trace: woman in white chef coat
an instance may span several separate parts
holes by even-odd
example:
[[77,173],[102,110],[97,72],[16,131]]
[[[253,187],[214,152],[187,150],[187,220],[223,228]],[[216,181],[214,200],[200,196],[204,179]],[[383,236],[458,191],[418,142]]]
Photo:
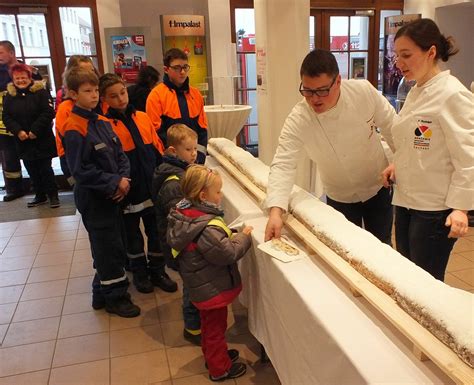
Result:
[[436,24],[431,19],[419,19],[402,27],[395,36],[395,49],[398,67],[407,80],[416,80],[416,86],[412,88],[399,115],[400,119],[392,128],[395,147],[394,163],[383,172],[384,183],[387,187],[391,181],[396,182],[394,191],[396,245],[399,252],[438,279],[443,280],[450,253],[457,238],[466,235],[468,228],[467,211],[474,208],[474,96],[449,70],[441,71],[438,60],[446,61],[457,52],[450,38],[445,38],[440,32]]

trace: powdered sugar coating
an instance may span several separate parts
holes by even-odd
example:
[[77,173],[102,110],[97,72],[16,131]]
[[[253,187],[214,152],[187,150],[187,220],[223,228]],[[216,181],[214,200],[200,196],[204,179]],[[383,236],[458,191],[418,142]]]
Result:
[[[372,274],[394,290],[393,297],[400,297],[409,302],[421,313],[427,314],[449,333],[455,343],[455,350],[458,354],[465,349],[469,352],[461,356],[471,367],[474,354],[474,295],[466,291],[451,287],[438,280],[387,245],[379,241],[375,236],[350,222],[340,213],[307,192],[295,186],[290,197],[289,211],[304,222],[315,234],[330,240],[331,247],[351,261],[362,264]],[[222,154],[265,192],[268,181],[269,167],[249,153],[238,147],[232,141],[222,138],[212,138],[208,144]]]

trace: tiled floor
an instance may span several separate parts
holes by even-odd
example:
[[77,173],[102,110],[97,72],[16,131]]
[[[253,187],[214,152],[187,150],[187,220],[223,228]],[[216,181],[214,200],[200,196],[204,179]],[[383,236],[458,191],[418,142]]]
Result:
[[[78,216],[69,216],[4,223],[0,224],[0,385],[186,385],[209,384],[200,348],[191,345],[182,338],[181,293],[169,294],[157,289],[152,294],[141,294],[131,289],[132,296],[143,311],[139,318],[127,319],[108,314],[104,310],[93,311],[90,305],[91,297],[92,262],[87,235]],[[247,329],[246,310],[236,302],[230,309],[228,339],[230,347],[239,349],[242,359],[249,365],[247,374],[239,379],[225,382],[232,384],[280,384],[271,364],[262,364],[259,360],[259,345]],[[171,276],[179,280],[177,274]],[[466,278],[461,274],[458,279]]]
[[[111,315],[103,311],[93,311],[90,306],[92,269],[91,258],[87,236],[78,216],[71,216],[4,223],[0,223],[0,385],[120,385],[192,385],[209,384],[200,348],[188,344],[182,337],[181,304],[179,293],[168,294],[158,290],[151,294],[141,294],[131,289],[133,298],[142,309],[141,317],[126,319]],[[230,311],[228,338],[231,347],[239,349],[243,360],[249,364],[248,374],[228,384],[280,384],[271,364],[259,363],[259,346],[247,329],[245,309],[236,302]],[[470,228],[468,236],[458,241],[449,262],[446,283],[474,293],[474,229]],[[172,274],[175,279],[180,280],[176,274]]]

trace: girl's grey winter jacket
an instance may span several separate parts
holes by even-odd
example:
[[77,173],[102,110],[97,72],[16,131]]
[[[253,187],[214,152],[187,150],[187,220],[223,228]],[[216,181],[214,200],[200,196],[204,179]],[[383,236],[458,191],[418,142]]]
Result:
[[217,220],[223,224],[217,226],[215,221],[209,225],[210,220],[222,217],[223,212],[219,209],[203,205],[191,205],[189,201],[183,200],[177,205],[177,209],[171,210],[168,220],[167,240],[169,245],[179,253],[178,257],[181,275],[185,285],[189,290],[191,302],[198,302],[206,301],[225,291],[233,289],[241,285],[241,279],[236,262],[245,255],[251,245],[251,236],[243,233],[233,234],[229,237],[227,228],[222,220]]

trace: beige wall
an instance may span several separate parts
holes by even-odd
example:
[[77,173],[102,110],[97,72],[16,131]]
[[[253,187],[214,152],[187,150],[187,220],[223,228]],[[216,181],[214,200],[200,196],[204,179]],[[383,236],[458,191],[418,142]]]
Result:
[[101,47],[104,66],[104,72],[108,72],[113,70],[113,66],[111,62],[109,65],[107,58],[107,53],[106,40],[104,32],[104,28],[115,27],[121,27],[121,10],[119,0],[97,0],[97,8],[99,24]]
[[439,7],[461,3],[466,2],[471,2],[474,0],[404,0],[404,13],[408,14],[412,14],[421,13],[423,18],[428,18],[435,19],[435,8]]
[[471,36],[474,36],[474,0],[405,0],[404,13],[408,14],[415,13],[421,13],[423,18],[430,18],[436,21],[442,33],[447,36],[453,36],[460,51],[458,54],[450,58],[448,62],[440,64],[443,68],[450,69],[452,74],[460,79],[468,89],[474,78],[473,56],[474,48],[474,41]]
[[459,49],[459,53],[451,57],[445,65],[447,69],[450,69],[452,74],[455,76],[469,89],[472,81],[474,81],[474,68],[473,64],[474,60],[474,2],[446,6],[437,8],[435,12],[435,19],[442,33],[448,36],[452,36],[455,40],[455,46]]

